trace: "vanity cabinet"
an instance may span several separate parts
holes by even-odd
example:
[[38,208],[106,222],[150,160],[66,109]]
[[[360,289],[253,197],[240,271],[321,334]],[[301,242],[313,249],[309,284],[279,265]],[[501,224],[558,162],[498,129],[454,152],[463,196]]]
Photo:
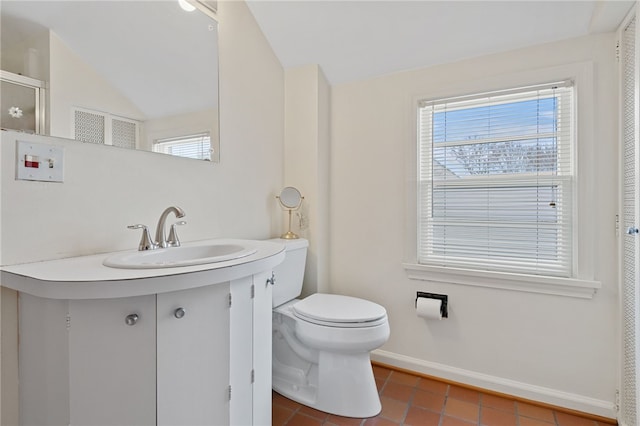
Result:
[[239,240],[215,240],[216,244],[234,244],[255,249],[252,254],[225,262],[163,269],[136,270],[106,268],[103,264],[105,254],[4,267],[0,268],[2,285],[19,291],[19,375],[20,423],[28,426],[81,425],[265,425],[271,422],[271,377],[272,269],[284,260],[284,247],[270,242]]
[[62,301],[45,299],[25,294],[20,295],[21,329],[20,374],[30,380],[21,384],[21,423],[27,425],[229,425],[269,424],[271,420],[271,285],[266,282],[272,274],[268,272],[229,282],[173,292],[135,297]]

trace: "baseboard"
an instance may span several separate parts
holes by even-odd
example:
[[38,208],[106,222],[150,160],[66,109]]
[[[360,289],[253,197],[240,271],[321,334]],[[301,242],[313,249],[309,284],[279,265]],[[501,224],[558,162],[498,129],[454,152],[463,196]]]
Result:
[[493,376],[414,358],[382,350],[374,350],[371,355],[372,361],[446,380],[499,393],[513,396],[518,398],[595,415],[610,419],[616,419],[616,409],[613,402],[591,398],[576,394],[556,390]]

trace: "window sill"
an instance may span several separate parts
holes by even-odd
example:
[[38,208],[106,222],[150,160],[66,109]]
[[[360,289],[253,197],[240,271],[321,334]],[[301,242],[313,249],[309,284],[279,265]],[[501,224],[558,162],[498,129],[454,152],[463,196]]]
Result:
[[597,281],[578,279],[540,276],[532,275],[485,271],[448,267],[404,263],[403,266],[409,279],[474,286],[500,289],[571,297],[587,299],[592,299],[597,290],[601,288],[601,283]]

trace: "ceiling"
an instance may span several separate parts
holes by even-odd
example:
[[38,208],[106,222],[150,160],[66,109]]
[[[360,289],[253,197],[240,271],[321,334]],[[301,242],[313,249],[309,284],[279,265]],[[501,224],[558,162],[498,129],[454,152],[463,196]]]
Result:
[[[635,2],[614,0],[531,1],[519,0],[488,1],[428,0],[401,1],[363,0],[340,1],[320,0],[248,0],[248,5],[284,68],[318,63],[332,86],[401,71],[450,62],[568,38],[615,30]],[[136,104],[149,119],[217,106],[217,32],[210,29],[216,23],[200,12],[186,13],[173,0],[39,1],[18,1],[2,0],[2,43],[16,43],[19,38],[28,36],[26,29],[40,30],[49,26],[73,50]],[[15,16],[14,24],[8,23],[7,15]]]
[[249,0],[248,6],[285,69],[310,64],[320,64],[330,84],[335,85],[369,78],[410,69],[440,64],[591,34],[615,31],[635,2],[618,0],[562,1],[538,0],[468,1],[448,0],[380,1],[354,0],[350,1],[304,0],[289,1]]

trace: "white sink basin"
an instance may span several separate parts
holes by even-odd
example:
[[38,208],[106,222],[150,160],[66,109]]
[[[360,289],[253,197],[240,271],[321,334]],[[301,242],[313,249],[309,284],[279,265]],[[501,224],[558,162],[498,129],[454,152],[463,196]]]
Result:
[[175,247],[163,249],[121,253],[115,254],[107,258],[103,261],[103,265],[114,268],[129,269],[144,269],[177,267],[197,265],[220,262],[236,259],[248,256],[257,252],[255,248],[247,247],[235,244],[224,244],[213,244]]

